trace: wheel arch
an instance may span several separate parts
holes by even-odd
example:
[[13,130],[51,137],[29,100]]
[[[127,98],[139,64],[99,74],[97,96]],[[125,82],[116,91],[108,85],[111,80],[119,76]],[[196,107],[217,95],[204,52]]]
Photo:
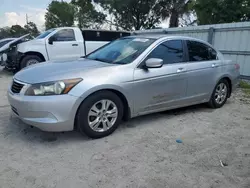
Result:
[[74,128],[76,128],[76,118],[79,110],[82,104],[86,99],[92,95],[94,95],[96,93],[104,91],[108,91],[112,92],[118,96],[121,100],[123,104],[124,110],[123,119],[124,121],[128,121],[131,117],[131,108],[129,104],[129,102],[125,94],[121,91],[117,89],[111,88],[107,88],[103,89],[98,89],[88,93],[85,97],[82,97],[80,102],[77,108],[76,112],[74,116]]
[[20,63],[23,59],[23,58],[29,55],[35,55],[39,57],[44,61],[46,61],[44,55],[43,54],[39,52],[29,51],[30,52],[25,52],[20,60]]
[[224,79],[227,80],[227,81],[229,85],[230,93],[229,91],[228,98],[232,97],[231,96],[232,90],[232,80],[230,76],[228,75],[224,75],[220,77],[217,81],[216,85],[222,80]]

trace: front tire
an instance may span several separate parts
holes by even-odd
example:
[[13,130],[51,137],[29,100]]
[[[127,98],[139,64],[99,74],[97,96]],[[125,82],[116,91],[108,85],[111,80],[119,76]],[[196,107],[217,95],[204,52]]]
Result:
[[22,69],[28,66],[35,64],[41,63],[43,61],[39,56],[35,55],[26,55],[22,60],[20,65],[20,69]]
[[91,138],[100,138],[105,137],[113,133],[117,128],[121,122],[123,115],[123,104],[121,100],[117,95],[112,92],[108,91],[100,91],[88,97],[81,105],[78,111],[76,118],[76,125],[80,132],[86,135]]
[[208,103],[211,108],[221,108],[227,101],[228,97],[230,94],[230,89],[228,81],[225,79],[221,79],[223,80],[220,80],[216,86],[210,99],[209,103]]

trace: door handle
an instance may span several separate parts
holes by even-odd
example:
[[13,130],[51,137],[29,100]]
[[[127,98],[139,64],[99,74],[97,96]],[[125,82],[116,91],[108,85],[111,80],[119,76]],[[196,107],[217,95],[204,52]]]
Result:
[[212,64],[212,68],[214,68],[218,67],[218,64],[214,63]]
[[72,44],[72,46],[78,46],[78,44]]
[[177,73],[180,73],[185,71],[185,69],[183,68],[178,68],[177,71]]

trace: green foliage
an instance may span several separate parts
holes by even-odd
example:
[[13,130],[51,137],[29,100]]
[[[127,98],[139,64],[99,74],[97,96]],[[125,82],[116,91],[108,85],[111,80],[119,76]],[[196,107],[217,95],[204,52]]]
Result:
[[3,27],[5,28],[0,28],[0,39],[6,38],[10,37],[10,28],[8,27]]
[[243,92],[245,97],[249,98],[250,96],[250,89],[242,89],[242,93]]
[[74,24],[75,12],[75,8],[72,4],[62,1],[52,1],[49,5],[47,9],[47,13],[45,15],[45,25],[46,29],[54,28],[56,27],[60,27],[73,26]]
[[248,82],[241,80],[239,84],[239,86],[242,90],[243,94],[244,92],[244,97],[249,98],[250,98],[250,84]]
[[[228,23],[246,21],[250,21],[250,0],[73,0],[69,3],[62,0],[60,1],[53,0],[49,5],[45,17],[45,25],[47,29],[58,27],[74,26],[76,24],[81,28],[94,28],[98,29],[102,27],[104,23],[108,23],[118,29],[131,30],[136,30],[156,28],[160,23],[169,18],[169,27],[177,27],[180,25],[179,21],[190,18],[190,15],[196,15],[198,25]],[[34,37],[40,34],[34,22],[30,22],[23,27],[19,25],[14,25],[10,27],[0,28],[0,38],[13,37],[18,37],[27,33],[29,33]],[[100,13],[96,8],[103,10]]]
[[199,25],[210,24],[230,23],[234,22],[249,21],[250,19],[250,0],[200,0],[196,0],[191,3],[193,4],[192,8],[196,11],[198,22]]
[[246,82],[241,80],[239,84],[239,87],[245,89],[250,89],[250,84]]
[[249,98],[250,98],[250,89],[243,89],[244,97]]
[[10,32],[10,36],[15,37],[19,37],[23,35],[27,34],[27,32],[24,28],[19,25],[15,25],[11,26],[11,27],[9,31]]
[[31,22],[30,22],[23,27],[19,25],[14,25],[10,27],[0,28],[0,39],[12,37],[17,37],[15,38],[21,37],[21,36],[26,34],[30,34],[31,38],[33,38],[40,34],[35,23]]
[[96,11],[94,6],[93,5],[91,0],[72,0],[71,4],[72,3],[75,6],[76,10],[76,20],[80,28],[99,28],[101,24],[105,21],[106,16],[103,13]]
[[[132,30],[147,29],[154,28],[161,20],[161,18],[166,17],[161,14],[162,6],[158,1],[152,0],[99,0],[95,0],[96,4],[97,3],[103,7],[108,13],[114,17],[114,21],[115,21],[114,25],[126,30]],[[161,1],[163,4],[162,0]]]
[[165,8],[167,12],[169,12],[170,17],[169,26],[170,27],[178,27],[179,25],[179,18],[190,11],[189,8],[191,1],[192,0],[167,0],[166,3]]
[[37,27],[35,23],[31,22],[27,23],[24,27],[24,28],[26,31],[26,33],[29,33],[31,37],[35,37],[39,35],[39,32]]

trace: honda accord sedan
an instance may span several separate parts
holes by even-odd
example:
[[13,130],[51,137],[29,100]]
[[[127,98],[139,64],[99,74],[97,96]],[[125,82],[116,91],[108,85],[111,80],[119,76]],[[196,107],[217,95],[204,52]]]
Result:
[[137,35],[119,39],[112,42],[76,61],[54,62],[47,62],[27,67],[16,74],[9,88],[8,97],[13,113],[26,123],[45,131],[54,132],[71,131],[75,129],[92,138],[100,138],[109,135],[115,131],[122,120],[127,120],[138,116],[201,103],[206,103],[213,108],[219,108],[224,105],[237,85],[239,76],[239,65],[231,61],[224,59],[223,55],[209,44],[203,41],[189,37],[150,35]]

